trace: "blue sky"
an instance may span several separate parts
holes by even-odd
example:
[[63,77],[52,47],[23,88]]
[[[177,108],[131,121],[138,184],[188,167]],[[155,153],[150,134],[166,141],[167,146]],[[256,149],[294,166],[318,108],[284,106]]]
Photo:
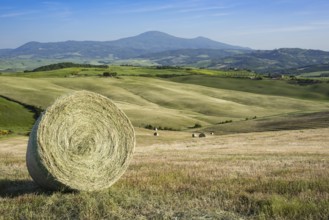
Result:
[[329,0],[175,0],[163,1],[142,0],[138,1],[128,0],[52,0],[48,1],[24,0],[0,0],[0,48],[15,48],[29,41],[50,42],[73,40],[98,40],[102,41],[111,40],[137,35],[144,32],[152,30],[162,31],[178,37],[191,38],[202,36],[218,41],[230,44],[249,47],[256,49],[271,49],[285,47],[297,47],[309,49],[320,49],[329,51]]

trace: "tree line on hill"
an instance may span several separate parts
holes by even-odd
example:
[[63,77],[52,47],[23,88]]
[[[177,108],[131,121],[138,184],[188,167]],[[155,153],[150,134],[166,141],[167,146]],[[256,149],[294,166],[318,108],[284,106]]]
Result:
[[80,64],[69,62],[62,62],[60,63],[52,64],[44,66],[39,67],[32,70],[27,70],[23,72],[30,72],[47,71],[56,70],[61,69],[74,67],[91,68],[108,68],[108,66],[106,65],[100,65],[84,64]]

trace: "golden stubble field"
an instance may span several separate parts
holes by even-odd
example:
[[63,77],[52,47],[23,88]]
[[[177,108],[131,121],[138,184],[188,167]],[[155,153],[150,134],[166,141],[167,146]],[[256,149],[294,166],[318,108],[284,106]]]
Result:
[[0,140],[0,219],[68,219],[181,219],[325,219],[329,218],[329,128],[250,133],[210,136],[203,138],[191,138],[191,133],[166,131],[161,131],[159,137],[154,137],[152,131],[137,128],[137,145],[133,159],[128,169],[121,179],[107,191],[92,193],[76,193],[46,192],[36,186],[28,175],[25,163],[25,156],[27,137],[17,137]]

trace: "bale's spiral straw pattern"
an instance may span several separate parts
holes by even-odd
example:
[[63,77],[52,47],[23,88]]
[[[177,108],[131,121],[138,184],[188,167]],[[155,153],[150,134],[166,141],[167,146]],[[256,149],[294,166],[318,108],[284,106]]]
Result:
[[104,189],[110,187],[113,183],[119,179],[126,169],[131,158],[135,145],[135,135],[133,127],[126,115],[119,109],[107,98],[101,95],[95,93],[84,91],[78,91],[58,99],[38,118],[31,132],[28,145],[27,154],[27,165],[29,173],[36,183],[46,188],[54,190],[62,189],[67,189],[87,191],[92,191]]

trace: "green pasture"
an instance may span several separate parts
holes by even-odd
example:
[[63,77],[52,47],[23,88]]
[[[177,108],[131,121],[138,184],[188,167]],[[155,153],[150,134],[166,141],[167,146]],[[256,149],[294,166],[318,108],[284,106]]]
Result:
[[[232,78],[233,74],[240,74],[236,71],[223,71],[183,68],[170,68],[158,69],[154,67],[111,66],[107,69],[89,68],[70,68],[51,71],[38,72],[2,74],[0,78],[0,95],[16,101],[40,108],[45,109],[59,96],[77,90],[88,90],[102,94],[113,100],[128,116],[136,127],[144,127],[148,125],[165,127],[175,130],[185,130],[193,127],[196,123],[201,124],[203,128],[215,125],[223,121],[231,120],[235,122],[254,117],[260,118],[275,115],[299,112],[312,112],[327,111],[329,106],[328,100],[329,88],[327,83],[304,86],[290,84],[284,80],[252,80],[248,77],[242,78]],[[99,77],[104,71],[117,72],[119,77]],[[10,111],[11,117],[16,118],[23,113],[17,111]],[[30,129],[32,122],[25,123],[22,119],[25,131]],[[32,114],[27,110],[21,107],[21,111],[25,111],[25,114]],[[3,109],[1,114],[10,114]],[[12,121],[2,117],[2,121]],[[242,71],[240,75],[248,74]],[[161,77],[166,75],[171,77]]]
[[324,80],[328,81],[329,79],[329,71],[317,71],[313,72],[309,72],[300,74],[299,77],[313,78],[319,80]]
[[294,84],[289,81],[285,80],[268,79],[258,80],[254,80],[246,78],[224,78],[220,77],[204,76],[195,75],[193,76],[181,76],[173,77],[169,79],[170,81],[177,82],[185,84],[191,84],[200,85],[213,88],[224,89],[258,94],[279,96],[286,97],[301,99],[318,100],[329,100],[329,84],[326,82],[310,85],[306,85],[302,86],[297,84]]
[[248,71],[242,70],[238,71],[228,70],[219,70],[201,69],[186,67],[153,67],[131,66],[124,66],[112,65],[107,68],[88,68],[78,67],[61,69],[48,71],[32,72],[14,72],[16,73],[8,72],[3,72],[2,75],[9,76],[16,76],[34,78],[64,77],[76,77],[97,76],[101,76],[105,72],[114,72],[118,74],[118,76],[130,76],[165,77],[179,76],[202,75],[207,75],[229,77],[250,77],[256,75],[253,73]]
[[0,131],[14,131],[20,133],[24,133],[28,132],[29,128],[31,128],[34,122],[34,113],[25,108],[21,105],[17,103],[8,100],[0,96]]

